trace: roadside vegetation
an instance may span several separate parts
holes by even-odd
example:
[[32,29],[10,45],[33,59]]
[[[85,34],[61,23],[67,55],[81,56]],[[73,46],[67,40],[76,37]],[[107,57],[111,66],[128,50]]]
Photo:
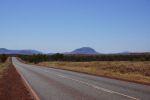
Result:
[[131,81],[145,83],[150,84],[150,61],[102,61],[84,62],[60,62],[56,61],[58,62],[42,62],[38,64],[38,65],[50,67],[56,68],[69,70],[74,71],[86,73],[95,75],[104,76],[110,77],[113,78],[121,79]]
[[37,63],[45,61],[64,61],[79,62],[97,61],[150,61],[150,55],[149,53],[137,54],[131,54],[123,55],[117,54],[101,55],[67,55],[56,53],[58,54],[50,55],[44,55],[40,54],[36,55],[21,55],[19,56],[21,59],[31,63]]
[[2,55],[0,55],[0,75],[4,70],[5,68],[6,70],[7,65],[8,64],[4,62],[7,60],[8,56],[4,54]]
[[4,63],[8,57],[8,55],[3,54],[1,55],[0,56],[0,63]]
[[142,83],[150,84],[150,54],[136,54],[122,55],[116,54],[118,55],[67,55],[59,54],[55,54],[53,55],[30,55],[32,56],[23,55],[19,56],[21,59],[25,61],[30,63],[44,66],[49,67],[57,68],[62,69],[74,71],[86,73],[95,75],[108,77],[125,80],[137,82]]
[[5,68],[6,68],[5,64],[0,63],[0,75]]

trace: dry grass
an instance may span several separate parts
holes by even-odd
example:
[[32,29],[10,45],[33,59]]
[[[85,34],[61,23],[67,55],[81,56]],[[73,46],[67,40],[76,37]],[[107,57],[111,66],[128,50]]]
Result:
[[96,75],[105,76],[116,78],[132,81],[137,82],[145,83],[150,84],[150,61],[139,62],[135,61],[134,62],[130,61],[96,61],[92,62],[42,62],[37,65],[41,65],[49,67],[64,69],[69,70],[80,72],[82,72]]
[[7,64],[5,63],[0,63],[0,78],[1,78],[4,71],[7,67]]
[[8,66],[10,62],[9,63],[10,58],[9,58],[4,62],[6,63],[0,63],[0,76],[1,76],[3,71],[6,69],[7,69]]
[[5,64],[4,63],[0,63],[0,73],[2,73],[2,72],[5,68]]

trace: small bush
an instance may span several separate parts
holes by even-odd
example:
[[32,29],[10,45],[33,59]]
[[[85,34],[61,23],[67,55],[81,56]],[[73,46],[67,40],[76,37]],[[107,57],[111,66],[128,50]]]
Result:
[[7,55],[3,54],[1,55],[0,56],[0,62],[3,62],[1,63],[5,62],[8,57]]

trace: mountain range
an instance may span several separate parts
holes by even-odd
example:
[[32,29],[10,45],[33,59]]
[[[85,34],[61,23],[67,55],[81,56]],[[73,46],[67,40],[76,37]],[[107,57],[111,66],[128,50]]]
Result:
[[0,54],[16,54],[27,55],[38,54],[42,54],[42,52],[35,50],[11,50],[4,48],[0,48]]
[[[44,54],[42,52],[35,50],[11,50],[4,48],[0,48],[0,54],[19,54],[26,55],[39,54]],[[71,52],[63,53],[66,54],[98,54],[98,52],[96,52],[93,48],[87,47],[84,47],[77,49]],[[48,53],[51,54],[55,54],[53,53]]]
[[[15,54],[26,55],[41,54],[45,54],[41,52],[36,50],[11,50],[4,48],[0,48],[0,54]],[[61,53],[64,54],[88,54],[93,55],[100,54],[102,53],[99,53],[95,50],[93,48],[87,47],[81,47],[83,48],[79,48],[74,50],[70,52]],[[142,54],[140,53],[135,53],[131,52],[133,53],[129,52],[123,52],[119,53],[114,53],[117,54],[125,54],[123,55],[132,54]],[[48,53],[48,55],[51,55],[56,53]],[[150,54],[149,52],[145,54]]]

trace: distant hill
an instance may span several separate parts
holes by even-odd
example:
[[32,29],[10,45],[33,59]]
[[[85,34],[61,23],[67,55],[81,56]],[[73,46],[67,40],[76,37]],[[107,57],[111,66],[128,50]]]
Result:
[[94,48],[87,47],[83,47],[78,49],[77,49],[69,53],[70,54],[100,54],[93,49]]
[[[0,48],[0,54],[15,54],[26,55],[41,54],[45,54],[41,52],[36,50],[11,50],[4,48]],[[76,49],[71,52],[65,52],[61,54],[80,54],[78,55],[82,54],[86,54],[85,55],[87,54],[92,55],[102,54],[104,53],[99,53],[95,50],[93,48],[88,47],[84,47]],[[110,54],[125,55],[135,55],[148,54],[149,56],[150,52],[133,52],[125,51],[127,52],[114,53],[110,53]],[[54,53],[49,53],[46,55],[52,55],[56,53]]]
[[18,54],[27,55],[38,54],[42,54],[42,52],[34,50],[9,50],[5,48],[0,48],[0,54]]

